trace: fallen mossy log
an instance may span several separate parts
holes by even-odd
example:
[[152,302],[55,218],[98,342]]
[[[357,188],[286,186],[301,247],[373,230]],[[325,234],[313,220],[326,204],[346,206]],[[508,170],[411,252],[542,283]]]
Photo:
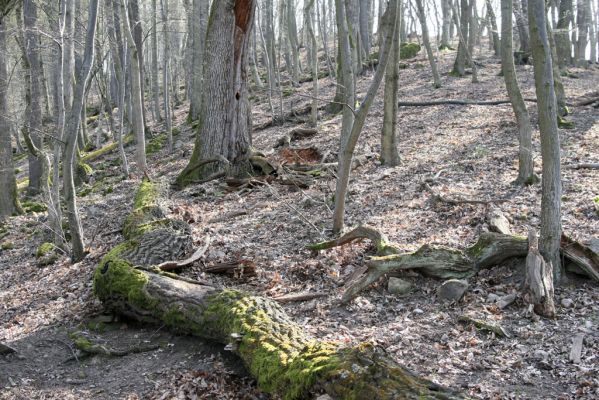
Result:
[[[81,157],[81,162],[86,163],[94,160],[100,157],[113,151],[118,148],[118,142],[115,141],[105,146],[93,151],[86,154]],[[123,145],[126,145],[134,141],[134,135],[128,135],[123,138]]]
[[[179,333],[189,334],[223,343],[240,357],[263,391],[276,394],[285,399],[306,399],[315,394],[326,393],[334,399],[446,399],[462,398],[460,394],[414,375],[395,362],[381,347],[366,343],[347,348],[338,343],[318,341],[310,337],[290,318],[276,301],[235,290],[223,289],[171,278],[167,275],[154,273],[147,263],[140,268],[128,257],[127,249],[144,239],[151,230],[134,236],[127,242],[114,248],[101,261],[94,274],[94,292],[110,311],[121,314],[139,321],[161,324]],[[153,183],[144,182],[138,192],[130,224],[131,232],[139,232],[147,219],[156,218],[160,192]],[[175,230],[167,230],[164,235],[176,235]]]
[[[528,241],[526,237],[496,233],[482,233],[475,244],[463,250],[443,246],[426,244],[413,252],[403,252],[397,247],[389,243],[385,235],[372,227],[360,226],[336,239],[311,245],[307,248],[315,251],[324,250],[344,245],[357,240],[367,239],[371,241],[376,249],[376,256],[370,257],[366,263],[367,269],[363,275],[348,283],[345,291],[342,296],[341,301],[345,303],[353,299],[363,290],[380,279],[384,275],[391,272],[401,270],[415,270],[426,276],[443,279],[464,278],[473,276],[481,269],[488,268],[514,257],[526,257],[528,253]],[[589,249],[581,249],[569,243],[569,247],[562,247],[562,255],[577,266],[589,276],[594,279],[599,267],[597,255],[592,256]],[[562,238],[562,245],[566,242]]]

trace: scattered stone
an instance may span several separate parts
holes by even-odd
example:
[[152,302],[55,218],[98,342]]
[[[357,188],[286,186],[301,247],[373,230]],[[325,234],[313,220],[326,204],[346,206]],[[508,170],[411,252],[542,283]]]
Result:
[[515,301],[517,297],[517,293],[512,293],[499,298],[501,299],[497,302],[497,306],[501,309],[503,309],[507,307]]
[[581,360],[582,351],[584,336],[583,334],[577,334],[573,339],[571,351],[569,356],[569,360],[574,364],[580,364]]
[[495,303],[500,300],[501,297],[494,293],[489,293],[487,297],[487,302],[490,303]]
[[452,302],[460,300],[463,296],[468,288],[468,282],[464,280],[451,279],[446,281],[438,288],[437,292],[437,296],[438,300]]
[[389,277],[388,288],[389,293],[399,295],[405,295],[411,292],[413,288],[411,283],[405,280],[399,278],[393,277]]
[[0,342],[0,354],[16,353],[16,350],[13,348],[7,345]]
[[565,298],[561,300],[561,304],[564,308],[568,308],[572,307],[572,306],[574,302],[572,299],[568,298]]
[[493,208],[489,213],[487,217],[490,231],[508,235],[512,234],[510,227],[510,223],[503,213],[497,208]]
[[424,313],[424,311],[423,310],[419,308],[416,308],[413,310],[414,314],[419,314],[419,315]]

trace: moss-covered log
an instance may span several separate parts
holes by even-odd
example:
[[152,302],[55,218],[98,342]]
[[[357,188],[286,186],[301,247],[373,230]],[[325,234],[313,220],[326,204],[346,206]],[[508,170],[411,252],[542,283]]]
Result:
[[[326,393],[335,399],[444,399],[461,398],[459,394],[416,376],[399,365],[380,347],[365,343],[348,348],[332,342],[321,342],[310,337],[290,318],[276,301],[234,290],[220,289],[151,272],[147,263],[138,268],[130,256],[132,249],[139,249],[138,243],[153,232],[153,228],[146,231],[142,227],[155,220],[162,211],[160,207],[160,191],[155,184],[144,181],[136,197],[135,208],[128,221],[130,233],[128,241],[116,247],[102,259],[94,274],[94,292],[109,310],[143,322],[163,324],[175,331],[221,342],[240,356],[250,373],[257,379],[259,387],[266,392],[274,393],[286,399],[303,399],[319,393]],[[177,230],[167,230],[164,235],[172,234]],[[146,261],[153,257],[141,257]]]

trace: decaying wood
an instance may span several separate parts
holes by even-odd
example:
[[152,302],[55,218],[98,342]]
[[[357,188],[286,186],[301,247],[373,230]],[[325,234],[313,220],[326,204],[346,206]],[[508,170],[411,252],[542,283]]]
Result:
[[599,169],[599,163],[579,163],[577,164],[569,164],[564,166],[564,168],[569,169]]
[[527,253],[527,240],[523,237],[491,233],[483,233],[475,244],[468,248],[463,250],[433,245],[424,245],[414,252],[404,253],[396,246],[389,244],[385,236],[373,228],[361,226],[347,233],[338,239],[307,246],[313,250],[322,250],[343,245],[358,239],[370,239],[377,250],[377,255],[368,259],[366,263],[368,268],[365,274],[349,284],[342,296],[341,301],[348,302],[373,283],[379,280],[383,275],[395,271],[413,269],[427,276],[444,279],[459,278],[465,278],[475,275],[480,269],[490,267],[513,257],[524,257]]
[[[415,252],[402,253],[399,247],[389,243],[385,235],[374,228],[367,226],[359,226],[336,239],[308,245],[308,249],[315,251],[325,250],[341,246],[358,240],[369,239],[376,249],[376,255],[367,259],[365,273],[354,279],[349,280],[341,299],[343,303],[350,301],[362,291],[385,275],[396,271],[412,269],[428,276],[442,279],[465,278],[473,276],[481,269],[488,268],[514,257],[524,257],[529,254],[528,241],[525,237],[490,232],[481,234],[477,242],[473,245],[463,250],[427,244],[422,246]],[[563,255],[583,270],[591,268],[594,274],[597,270],[597,253],[585,246],[578,244],[562,250]]]
[[321,292],[303,292],[301,293],[289,294],[273,298],[276,301],[280,303],[298,302],[312,300],[318,298],[325,297],[329,294]]
[[224,222],[230,219],[237,218],[237,217],[246,215],[249,213],[246,211],[233,211],[222,216],[214,218],[208,221],[208,223],[211,223]]
[[135,345],[124,348],[115,348],[102,343],[87,335],[80,331],[77,331],[70,334],[70,337],[76,348],[84,353],[90,354],[103,355],[111,357],[120,357],[135,353],[139,353],[156,350],[161,346],[155,343],[145,344],[140,343]]
[[210,236],[206,236],[206,239],[204,245],[196,250],[193,255],[188,258],[184,260],[178,261],[169,261],[161,263],[157,267],[164,271],[169,271],[178,270],[185,267],[189,266],[198,261],[206,252],[210,244]]
[[0,354],[4,354],[15,353],[17,352],[14,348],[10,346],[0,342]]
[[442,195],[431,187],[428,183],[424,183],[423,185],[426,190],[431,193],[431,202],[435,203],[439,202],[453,205],[466,204],[481,204],[485,205],[495,203],[502,203],[508,201],[507,199],[490,199],[486,200],[482,199],[467,199],[459,198],[453,199]]
[[538,250],[538,239],[534,230],[530,228],[528,238],[528,254],[526,260],[526,277],[524,287],[524,298],[526,302],[533,305],[535,313],[548,318],[553,318],[557,315],[554,301],[553,270],[551,263],[546,262]]
[[[398,364],[380,346],[364,343],[349,348],[334,342],[321,342],[310,337],[290,318],[276,301],[234,290],[223,289],[172,279],[163,271],[159,274],[135,267],[126,257],[126,249],[136,244],[127,242],[113,248],[101,261],[94,274],[94,292],[109,310],[143,322],[161,324],[179,333],[188,334],[220,342],[240,357],[263,391],[288,399],[312,398],[316,394],[327,393],[331,398],[390,399],[407,398],[448,399],[463,398],[460,394],[416,376]],[[139,215],[129,223],[129,228],[136,232],[140,227],[134,222],[147,220],[143,213],[160,203],[154,199],[156,192],[147,187],[142,191],[150,194],[150,198],[137,192],[135,212]]]
[[583,345],[584,339],[584,335],[581,333],[574,336],[572,343],[571,351],[569,356],[569,360],[574,364],[580,364],[581,360]]
[[495,333],[496,336],[509,338],[510,336],[500,325],[486,322],[482,320],[472,318],[466,315],[463,315],[458,318],[458,321],[463,323],[470,324],[477,328],[477,329]]
[[281,147],[286,147],[290,146],[291,142],[311,137],[317,134],[319,132],[315,129],[307,128],[297,128],[292,130],[288,133],[282,136],[277,142],[274,147],[275,149]]
[[599,283],[599,254],[591,249],[591,248],[580,243],[562,234],[561,241],[561,246],[562,254],[566,259],[574,264],[578,268],[577,272],[581,272],[588,276],[594,281]]
[[225,274],[232,275],[237,277],[248,276],[256,276],[256,267],[254,262],[247,260],[238,260],[240,261],[230,262],[218,263],[208,266],[203,269],[204,272],[216,274]]
[[[475,100],[449,99],[443,100],[437,100],[417,102],[404,101],[398,102],[398,106],[402,107],[415,106],[426,106],[449,105],[472,105],[491,106],[496,105],[511,104],[510,100],[497,100],[479,101]],[[532,102],[536,102],[536,99],[528,98],[524,101]]]

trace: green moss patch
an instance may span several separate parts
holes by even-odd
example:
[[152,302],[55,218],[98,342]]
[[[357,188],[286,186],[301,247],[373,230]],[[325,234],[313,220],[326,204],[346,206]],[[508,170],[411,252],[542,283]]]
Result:
[[575,127],[575,123],[572,121],[567,120],[564,118],[560,116],[558,116],[557,119],[558,127],[562,129],[574,129]]
[[50,265],[56,262],[59,257],[56,251],[55,245],[51,243],[45,242],[40,245],[37,249],[35,255],[37,262],[37,266],[45,266]]
[[419,44],[415,43],[401,43],[400,46],[400,59],[409,59],[413,58],[421,51],[421,47]]
[[0,249],[6,251],[6,250],[10,250],[14,249],[14,243],[9,241],[5,242],[0,245]]
[[167,141],[167,135],[166,133],[162,133],[155,136],[155,137],[150,140],[146,146],[146,152],[148,155],[158,153],[165,145]]
[[[118,142],[114,142],[101,148],[83,155],[80,160],[84,163],[92,161],[105,155],[113,151],[118,148]],[[123,144],[126,145],[130,143],[134,140],[134,136],[131,134],[123,137]]]
[[41,212],[45,212],[47,211],[47,207],[46,205],[42,203],[29,200],[22,202],[21,205],[23,209],[26,213]]

